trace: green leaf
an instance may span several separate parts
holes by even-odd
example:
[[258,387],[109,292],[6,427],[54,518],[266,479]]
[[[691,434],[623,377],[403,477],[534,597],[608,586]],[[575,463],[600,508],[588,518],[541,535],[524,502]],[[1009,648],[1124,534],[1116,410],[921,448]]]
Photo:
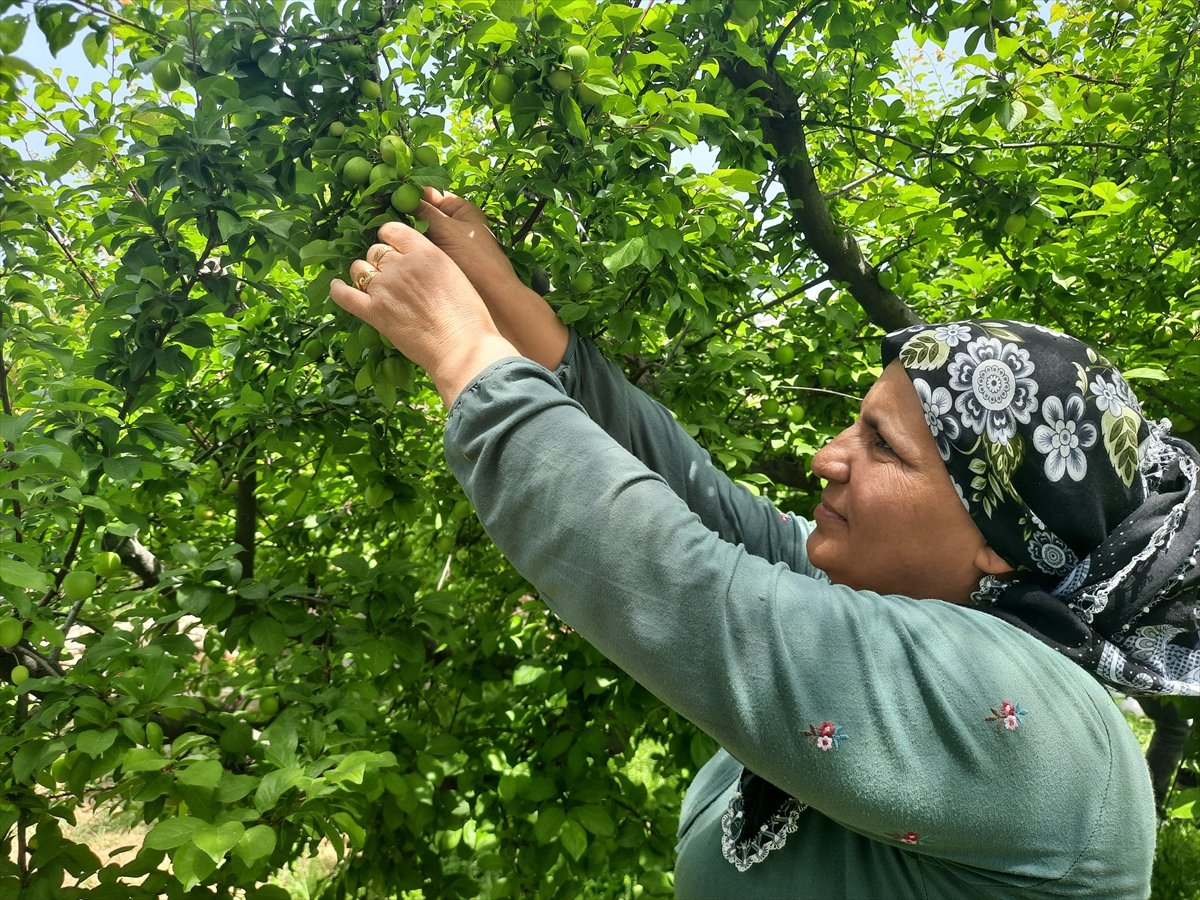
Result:
[[184,768],[177,777],[180,782],[189,786],[214,789],[218,786],[224,773],[221,763],[215,760],[203,760],[191,764]]
[[586,851],[588,840],[586,830],[578,823],[569,819],[563,823],[559,833],[560,842],[574,860],[580,860]]
[[756,191],[762,179],[761,175],[749,170],[732,168],[723,168],[713,172],[711,177],[729,189],[746,193]]
[[283,627],[274,619],[262,617],[257,619],[252,623],[249,631],[251,640],[256,648],[260,651],[271,656],[278,654],[283,650],[287,639]]
[[292,766],[272,771],[264,776],[255,794],[254,805],[259,812],[264,812],[274,807],[281,797],[289,790],[304,781],[308,781],[303,774],[303,770],[297,766]]
[[220,863],[224,856],[239,843],[245,832],[245,827],[241,822],[233,821],[217,825],[206,825],[193,833],[192,840],[195,846],[206,854],[216,863]]
[[158,850],[170,850],[188,843],[199,829],[206,827],[208,823],[200,819],[188,816],[183,816],[158,821],[147,834],[143,842],[144,846]]
[[245,865],[252,868],[259,862],[268,858],[274,851],[277,841],[275,830],[264,824],[259,824],[247,829],[233,850],[234,855]]
[[251,775],[242,775],[226,772],[222,777],[214,797],[218,803],[235,803],[255,791],[259,783],[259,779]]
[[25,563],[6,554],[0,565],[0,581],[17,587],[35,591],[43,591],[48,589],[52,583],[50,577]]
[[589,832],[600,837],[613,837],[616,832],[615,824],[607,811],[600,806],[590,805],[584,805],[571,810],[569,815],[571,819],[578,822]]
[[112,746],[119,733],[117,729],[110,729],[105,731],[90,731],[80,734],[76,741],[76,748],[82,752],[94,758],[100,756]]
[[538,818],[534,828],[534,834],[539,844],[549,844],[559,833],[566,820],[566,815],[562,809],[556,806],[541,807],[538,812]]
[[177,848],[171,853],[172,863],[172,871],[177,880],[188,890],[208,878],[217,867],[217,863],[206,853],[194,844],[188,843]]
[[558,96],[556,104],[556,115],[559,121],[572,136],[582,141],[586,141],[590,136],[579,105],[569,93],[563,93]]
[[120,763],[122,770],[128,773],[151,771],[160,771],[170,763],[169,759],[164,757],[157,751],[151,748],[136,747],[126,751],[121,758]]
[[1165,381],[1169,380],[1168,374],[1159,367],[1139,366],[1123,371],[1122,376],[1128,381],[1137,379],[1155,381]]
[[109,28],[105,27],[97,27],[82,39],[82,49],[87,60],[94,66],[98,67],[103,64],[108,48]]
[[607,256],[602,260],[602,264],[611,272],[615,274],[621,270],[636,263],[640,260],[646,245],[645,236],[637,235],[621,243]]

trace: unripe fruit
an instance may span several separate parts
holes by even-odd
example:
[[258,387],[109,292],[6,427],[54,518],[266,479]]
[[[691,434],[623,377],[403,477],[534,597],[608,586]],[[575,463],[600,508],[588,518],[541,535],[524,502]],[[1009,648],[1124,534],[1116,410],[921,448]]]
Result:
[[897,281],[894,273],[886,269],[878,272],[877,280],[881,288],[888,290],[892,290],[896,285]]
[[372,167],[368,181],[368,183],[373,185],[382,182],[393,181],[397,179],[398,175],[397,171],[393,166],[381,163]]
[[96,554],[93,559],[92,566],[93,570],[99,575],[105,577],[112,577],[121,574],[123,566],[119,555],[111,551],[103,551]]
[[77,569],[67,574],[61,585],[64,597],[70,602],[78,602],[87,598],[94,592],[97,580],[95,574],[89,571]]
[[162,60],[154,66],[151,73],[154,84],[161,90],[169,92],[176,90],[181,86],[181,73],[177,65],[166,60]]
[[374,101],[379,99],[381,95],[381,88],[378,82],[372,80],[368,80],[363,82],[361,89],[362,96],[369,101]]
[[597,91],[592,87],[586,83],[581,83],[576,86],[577,96],[580,102],[589,106],[594,106],[602,103],[605,95]]
[[380,333],[371,324],[364,323],[359,326],[357,335],[360,345],[369,351],[382,345],[382,339]]
[[19,686],[27,680],[30,676],[30,671],[25,665],[16,665],[11,671],[10,678],[13,685]]
[[992,17],[990,8],[986,4],[976,8],[971,15],[971,20],[972,24],[978,27],[983,27],[989,25]]
[[391,194],[391,205],[399,213],[408,214],[414,212],[419,206],[423,196],[423,191],[421,187],[412,183],[404,183]]
[[587,72],[590,62],[590,54],[586,47],[577,44],[569,47],[564,56],[565,61],[570,68],[576,80],[582,79],[583,75]]
[[156,750],[161,750],[163,743],[164,734],[160,725],[153,721],[148,721],[145,727],[146,741],[148,746]]
[[1113,95],[1109,102],[1111,109],[1127,119],[1132,119],[1136,113],[1138,105],[1135,97],[1129,92],[1122,91]]
[[56,759],[52,764],[50,768],[50,773],[56,784],[62,784],[67,780],[69,761],[67,756],[63,755]]
[[224,729],[219,738],[218,743],[221,750],[231,755],[246,755],[255,745],[252,728],[246,723],[238,722]]
[[794,424],[800,424],[806,419],[806,412],[805,408],[802,404],[796,403],[789,406],[787,412],[787,419]]
[[262,698],[259,702],[259,710],[261,714],[268,717],[273,716],[279,712],[279,699],[273,695]]
[[326,349],[324,344],[319,340],[315,338],[311,338],[302,345],[301,351],[301,355],[304,360],[308,362],[315,362],[326,357]]
[[781,345],[775,348],[773,356],[777,364],[784,365],[788,365],[793,362],[795,354],[794,348],[788,345]]
[[403,357],[396,354],[385,358],[379,366],[376,375],[380,381],[392,387],[398,387],[406,383],[410,374],[409,362]]
[[342,176],[344,183],[352,187],[358,187],[366,185],[370,180],[373,166],[365,157],[357,156],[348,161],[343,169]]
[[573,83],[573,76],[571,70],[559,67],[552,70],[547,77],[547,82],[551,88],[557,92],[561,92],[565,91],[571,87]]
[[1100,93],[1090,89],[1086,89],[1082,95],[1082,104],[1085,110],[1089,113],[1096,113],[1100,108],[1102,104],[1102,97]]
[[1018,0],[993,0],[991,7],[993,15],[999,20],[1006,20],[1015,16],[1018,10]]
[[778,416],[781,410],[781,404],[776,398],[766,398],[761,403],[761,411],[763,415],[769,418],[773,418]]
[[489,95],[493,102],[500,105],[506,105],[512,101],[516,91],[516,85],[511,77],[503,73],[498,73],[492,77],[489,86]]
[[339,121],[334,121],[329,126],[328,131],[331,136],[336,137],[341,137],[345,131],[345,124]]
[[571,284],[572,290],[578,293],[584,293],[592,289],[594,282],[594,276],[589,270],[581,269],[572,277]]
[[391,166],[396,166],[397,157],[400,147],[406,147],[402,138],[396,135],[389,134],[383,137],[379,146],[380,155],[384,164]]
[[429,167],[438,165],[439,158],[437,149],[431,145],[426,144],[416,148],[413,152],[413,163],[420,167]]
[[0,648],[10,648],[16,645],[20,641],[23,634],[23,627],[20,621],[10,616],[0,619]]
[[1010,235],[1016,235],[1023,231],[1028,221],[1024,215],[1017,213],[1013,213],[1006,218],[1003,224],[1003,230]]
[[734,0],[732,16],[736,20],[741,20],[740,24],[753,17],[757,16],[761,8],[761,4],[760,0]]

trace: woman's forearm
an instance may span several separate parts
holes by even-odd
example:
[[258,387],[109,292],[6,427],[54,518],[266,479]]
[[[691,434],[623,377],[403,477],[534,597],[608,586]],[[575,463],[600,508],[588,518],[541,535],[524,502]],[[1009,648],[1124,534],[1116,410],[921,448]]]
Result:
[[546,301],[538,293],[515,279],[511,284],[499,286],[484,293],[484,299],[500,332],[512,343],[522,355],[552,371],[562,363],[568,345],[569,331]]

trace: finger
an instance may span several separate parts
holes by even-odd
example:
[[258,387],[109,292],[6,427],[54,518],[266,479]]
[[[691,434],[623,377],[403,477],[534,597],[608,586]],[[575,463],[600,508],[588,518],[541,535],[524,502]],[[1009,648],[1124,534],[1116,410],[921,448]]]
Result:
[[380,241],[388,244],[401,253],[410,253],[433,245],[431,241],[411,227],[399,222],[391,221],[382,225],[379,229],[378,236]]
[[370,247],[365,255],[365,259],[373,266],[377,269],[381,267],[386,257],[390,254],[398,254],[398,251],[390,245],[382,243],[375,243]]
[[450,217],[460,221],[487,225],[487,218],[481,209],[472,202],[454,194],[448,192],[439,204],[439,208]]
[[378,269],[362,259],[355,259],[350,266],[351,282],[359,292],[366,293],[371,282],[380,274]]
[[426,198],[421,201],[415,213],[415,217],[428,223],[431,232],[436,237],[446,223],[453,220],[439,206],[437,202],[428,200],[428,192],[432,188],[427,188]]
[[334,278],[330,285],[330,297],[337,305],[358,318],[363,318],[363,309],[370,300],[369,296],[348,284],[340,278]]

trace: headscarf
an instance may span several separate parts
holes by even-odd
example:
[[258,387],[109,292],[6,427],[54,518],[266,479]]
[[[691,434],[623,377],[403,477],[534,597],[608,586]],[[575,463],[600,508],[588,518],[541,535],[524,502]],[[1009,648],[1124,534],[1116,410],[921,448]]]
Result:
[[883,364],[899,360],[918,393],[928,425],[962,502],[993,550],[1014,568],[1013,577],[984,579],[974,599],[984,609],[1033,634],[1120,691],[1137,694],[1200,695],[1200,483],[1200,455],[1192,445],[1167,435],[1169,423],[1151,424],[1119,371],[1084,343],[1048,328],[1016,322],[987,320],[916,326],[887,335],[883,341]]

